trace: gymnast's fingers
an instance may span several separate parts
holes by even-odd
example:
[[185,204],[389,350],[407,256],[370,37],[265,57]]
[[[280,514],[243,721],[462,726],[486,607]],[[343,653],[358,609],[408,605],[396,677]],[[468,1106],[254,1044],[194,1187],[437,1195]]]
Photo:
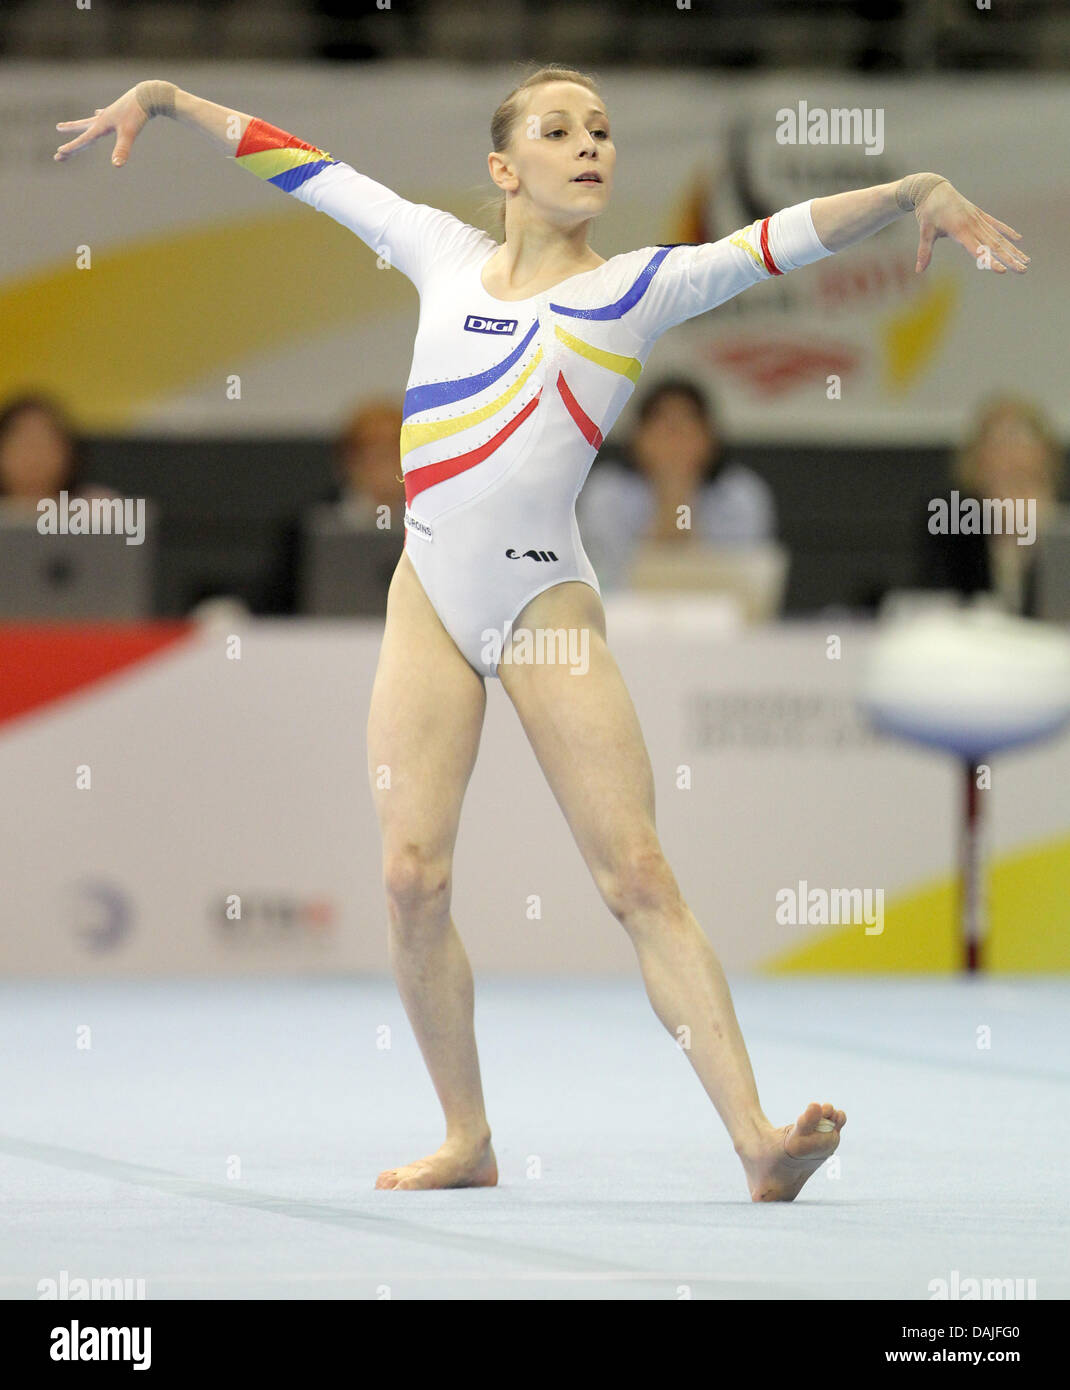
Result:
[[53,159],[61,161],[79,152],[108,132],[110,125],[100,120],[100,112],[92,117],[57,123],[56,130],[81,129],[82,133],[72,140],[58,147]]

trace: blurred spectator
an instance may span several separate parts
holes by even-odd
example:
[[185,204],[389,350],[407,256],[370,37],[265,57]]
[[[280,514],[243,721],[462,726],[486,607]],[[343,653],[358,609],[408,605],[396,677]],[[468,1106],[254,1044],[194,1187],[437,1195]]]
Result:
[[[965,499],[1008,499],[1033,504],[1038,536],[1056,511],[1063,472],[1063,450],[1051,424],[1039,406],[1026,398],[1005,394],[994,397],[981,407],[955,460],[952,485],[960,497],[947,496],[949,515],[953,523]],[[962,595],[990,592],[1007,611],[1036,617],[1036,544],[1021,544],[1013,529],[990,535],[934,531],[934,518],[927,512],[922,539],[922,587],[956,591]]]
[[[580,495],[576,508],[581,537],[603,589],[622,587],[643,540],[685,544],[699,540],[716,547],[747,547],[775,539],[776,515],[772,490],[757,473],[729,457],[708,396],[693,380],[674,376],[655,385],[640,402],[637,426],[625,455],[596,463]],[[680,507],[688,506],[690,526],[681,525]]]
[[[267,577],[254,610],[260,613],[280,614],[297,612],[303,570],[309,559],[309,530],[327,507],[352,531],[370,531],[395,538],[398,558],[403,548],[405,495],[400,458],[400,437],[403,420],[402,406],[395,398],[372,398],[361,403],[348,419],[334,444],[334,484],[303,511],[303,515],[286,525],[279,542],[278,563]],[[389,525],[379,525],[380,509],[386,506]],[[384,586],[381,609],[385,612],[386,590]]]
[[401,405],[392,399],[374,399],[364,403],[354,412],[338,439],[336,447],[336,466],[337,485],[324,500],[337,502],[343,509],[347,520],[357,529],[384,529],[377,526],[378,507],[390,507],[390,529],[402,526],[405,494],[401,478],[400,439],[403,417]]
[[113,498],[120,495],[105,486],[84,480],[84,451],[81,439],[63,408],[55,401],[43,394],[27,393],[9,400],[0,411],[0,504],[9,509],[22,508],[35,511],[39,501],[45,498],[57,499],[63,490],[72,498]]

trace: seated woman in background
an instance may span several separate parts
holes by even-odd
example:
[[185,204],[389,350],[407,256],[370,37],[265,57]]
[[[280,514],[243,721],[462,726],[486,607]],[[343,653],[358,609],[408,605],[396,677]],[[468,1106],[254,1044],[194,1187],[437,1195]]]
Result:
[[[400,438],[403,422],[402,402],[392,397],[367,398],[353,408],[333,440],[331,452],[332,482],[280,528],[276,561],[257,601],[256,611],[266,614],[291,614],[302,610],[303,581],[310,544],[308,532],[328,508],[347,529],[362,533],[370,532],[395,537],[398,558],[403,547],[405,493],[401,477]],[[382,613],[386,608],[387,578],[382,589]]]
[[380,506],[389,506],[390,528],[402,536],[405,495],[402,481],[399,443],[403,422],[402,406],[396,399],[376,399],[364,402],[356,409],[339,437],[336,447],[336,464],[337,486],[325,500],[341,503],[347,519],[357,529],[383,529],[378,523]]
[[60,493],[65,490],[70,498],[113,498],[119,495],[104,486],[84,481],[84,453],[81,439],[62,407],[45,394],[27,393],[9,400],[0,410],[0,503],[5,509],[35,511],[40,500],[47,498],[58,499]]
[[581,539],[604,589],[624,586],[639,547],[644,540],[685,544],[695,539],[717,546],[748,546],[775,539],[776,518],[773,494],[767,483],[752,470],[728,458],[707,394],[691,379],[676,377],[662,380],[645,395],[639,405],[638,422],[625,456],[596,462],[576,503]]
[[948,496],[949,529],[939,529],[937,513],[927,512],[922,534],[921,587],[956,591],[964,596],[982,592],[991,593],[1006,611],[1029,617],[1037,615],[1036,543],[1010,529],[988,535],[968,529],[961,503],[967,499],[997,499],[1023,504],[1018,515],[1027,516],[1030,503],[1037,536],[1056,512],[1063,468],[1063,451],[1055,431],[1040,407],[1031,401],[1008,393],[992,397],[981,407],[956,458],[953,471],[953,487],[959,497]]

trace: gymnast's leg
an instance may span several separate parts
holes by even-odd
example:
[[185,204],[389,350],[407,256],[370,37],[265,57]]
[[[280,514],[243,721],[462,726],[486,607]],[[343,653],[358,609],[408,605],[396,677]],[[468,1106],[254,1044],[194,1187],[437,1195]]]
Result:
[[435,1154],[380,1174],[375,1187],[398,1190],[495,1185],[498,1172],[484,1105],[473,1021],[473,981],[469,961],[450,914],[452,859],[462,802],[478,748],[486,702],[485,684],[460,653],[432,607],[407,556],[403,555],[391,582],[384,635],[373,689],[368,724],[368,771],[383,838],[383,868],[389,923],[390,959],[400,993],[446,1118],[446,1138]]
[[625,928],[637,954],[648,996],[660,1021],[675,1038],[686,1027],[690,1041],[685,1053],[727,1128],[743,1164],[752,1201],[792,1200],[812,1173],[836,1148],[846,1116],[829,1104],[809,1104],[793,1126],[774,1127],[762,1111],[751,1067],[721,965],[682,897],[655,831],[653,778],[649,758],[631,699],[605,641],[604,611],[597,593],[584,583],[566,582],[546,590],[527,605],[512,628],[513,645],[521,629],[572,629],[587,634],[588,670],[574,675],[566,664],[501,663],[498,673],[605,902]]

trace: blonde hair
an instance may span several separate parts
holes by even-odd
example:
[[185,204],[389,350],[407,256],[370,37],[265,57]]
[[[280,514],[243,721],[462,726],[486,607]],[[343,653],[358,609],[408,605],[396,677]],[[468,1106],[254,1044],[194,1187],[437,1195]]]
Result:
[[979,468],[981,452],[992,429],[1005,417],[1009,417],[1025,426],[1037,441],[1043,445],[1047,459],[1047,469],[1053,495],[1057,497],[1060,492],[1064,468],[1063,448],[1053,426],[1041,406],[1031,399],[1011,393],[1001,393],[989,398],[977,411],[965,438],[956,453],[954,471],[956,483],[977,496],[984,487]]
[[[527,75],[500,104],[494,113],[490,125],[491,147],[494,152],[505,153],[521,118],[527,95],[532,89],[545,83],[561,81],[576,83],[589,89],[599,100],[603,99],[593,76],[571,68],[554,65],[538,67]],[[505,222],[506,195],[497,193],[481,205],[481,212],[495,215],[499,230],[504,232]]]

